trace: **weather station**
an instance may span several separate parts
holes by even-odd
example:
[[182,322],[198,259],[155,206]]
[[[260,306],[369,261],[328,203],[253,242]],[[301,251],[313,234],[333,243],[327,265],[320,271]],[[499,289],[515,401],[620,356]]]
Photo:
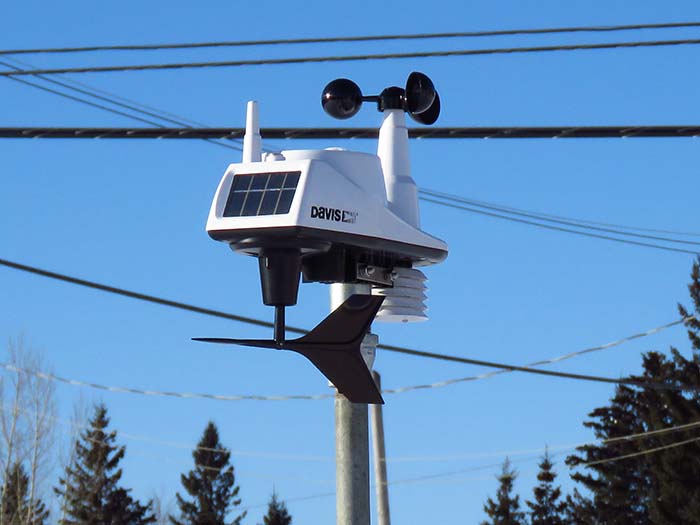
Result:
[[[320,100],[326,113],[339,120],[354,116],[365,102],[372,102],[383,115],[376,155],[335,148],[263,153],[257,102],[248,102],[242,162],[229,165],[218,186],[209,213],[206,229],[212,239],[227,243],[233,251],[258,258],[263,303],[275,309],[273,339],[195,338],[199,341],[293,351],[305,356],[336,387],[336,434],[338,524],[369,523],[367,404],[385,403],[371,371],[378,338],[369,332],[373,321],[413,322],[426,320],[426,278],[420,268],[443,261],[449,252],[446,243],[420,229],[417,187],[411,175],[405,113],[420,124],[430,125],[437,121],[441,102],[431,80],[424,73],[410,73],[405,87],[387,87],[378,95],[364,96],[356,83],[347,79],[336,79],[325,86]],[[331,313],[305,336],[289,340],[285,336],[285,308],[296,304],[300,281],[328,283],[331,289]]]

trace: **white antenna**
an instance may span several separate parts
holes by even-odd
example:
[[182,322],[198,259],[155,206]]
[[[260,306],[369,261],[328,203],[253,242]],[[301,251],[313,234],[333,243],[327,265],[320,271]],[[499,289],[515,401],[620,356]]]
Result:
[[246,163],[253,162],[261,162],[262,142],[259,127],[259,120],[258,103],[255,101],[248,101],[247,105],[246,126],[246,131],[244,136],[242,162]]

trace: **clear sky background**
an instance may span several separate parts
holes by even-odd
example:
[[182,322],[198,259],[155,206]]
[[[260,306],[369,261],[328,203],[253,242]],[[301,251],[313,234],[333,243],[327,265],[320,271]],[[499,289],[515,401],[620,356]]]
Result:
[[[256,263],[209,239],[204,228],[213,192],[228,163],[240,161],[239,153],[200,141],[0,140],[0,257],[114,285],[249,316],[271,320],[272,312],[261,304]],[[318,104],[322,87],[335,77],[351,77],[369,94],[402,82],[413,69],[429,74],[441,93],[443,126],[700,124],[698,46],[385,61],[75,75],[74,80],[214,126],[243,126],[247,99],[261,102],[261,126],[336,126]],[[471,357],[522,364],[614,340],[677,319],[676,302],[686,302],[692,257],[538,229],[422,203],[422,229],[447,241],[451,252],[446,262],[428,270],[430,322],[400,326],[374,325],[382,342]],[[697,2],[621,1],[383,2],[257,2],[11,2],[4,6],[0,48],[204,41],[694,21],[700,19]],[[329,392],[325,379],[305,360],[292,354],[202,345],[189,341],[192,336],[268,337],[269,330],[151,305],[0,268],[0,336],[4,340],[23,334],[59,375],[87,381],[146,389],[227,394],[320,394]],[[515,487],[527,499],[535,482],[537,455],[523,456],[517,452],[587,442],[594,436],[581,425],[587,413],[611,397],[612,386],[512,373],[482,381],[385,397],[385,421],[393,523],[479,522],[483,501],[495,493],[497,466],[509,452],[520,474]],[[697,231],[698,139],[413,141],[411,145],[413,172],[418,186],[542,212],[646,227]],[[334,485],[333,401],[231,402],[144,397],[57,386],[59,413],[67,419],[77,398],[106,402],[118,431],[154,441],[118,438],[127,447],[123,481],[142,499],[158,493],[169,499],[180,489],[179,476],[193,465],[190,454],[208,419],[218,424],[223,443],[231,448],[244,507],[251,506],[245,525],[259,523],[274,486],[299,525],[329,524],[335,517]],[[293,56],[700,37],[698,30],[686,30],[264,48],[14,57],[37,67]],[[130,126],[134,122],[4,79],[0,79],[0,126]],[[613,376],[639,372],[641,352],[675,346],[690,353],[684,330],[677,329],[558,365],[559,370]],[[379,351],[376,364],[388,388],[466,376],[487,370]],[[299,306],[288,310],[288,323],[311,328],[328,312],[327,288],[321,285],[302,285]],[[295,149],[335,146],[373,152],[374,141],[273,141],[266,146]],[[348,125],[377,126],[382,117],[368,105]],[[560,455],[555,464],[566,492],[573,487]]]

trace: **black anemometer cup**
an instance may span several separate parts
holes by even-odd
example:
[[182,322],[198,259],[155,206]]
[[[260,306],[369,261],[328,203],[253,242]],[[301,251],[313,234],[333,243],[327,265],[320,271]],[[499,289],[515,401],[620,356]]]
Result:
[[352,117],[360,110],[363,101],[370,101],[377,102],[377,107],[380,112],[397,109],[405,111],[415,121],[421,124],[430,125],[436,122],[440,113],[440,99],[432,81],[427,75],[419,72],[412,72],[408,77],[405,88],[395,86],[384,89],[380,95],[364,96],[356,83],[346,78],[336,79],[327,84],[322,93],[321,102],[324,111],[334,118],[344,120]]
[[342,78],[334,80],[327,84],[322,93],[321,101],[323,109],[331,116],[337,119],[347,119],[353,116],[360,110],[362,103],[362,94],[358,85],[349,79]]

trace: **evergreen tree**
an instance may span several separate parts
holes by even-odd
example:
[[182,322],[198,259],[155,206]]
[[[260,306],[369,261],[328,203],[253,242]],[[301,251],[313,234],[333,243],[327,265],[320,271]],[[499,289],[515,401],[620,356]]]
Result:
[[595,509],[592,500],[581,495],[579,491],[575,488],[572,494],[568,495],[566,499],[566,504],[564,512],[564,522],[568,525],[599,525],[599,521],[596,516]]
[[8,473],[8,477],[2,497],[2,503],[3,514],[0,518],[0,522],[4,525],[44,525],[48,519],[49,512],[41,500],[37,500],[33,502],[29,502],[29,478],[20,463],[15,463]]
[[[595,475],[589,472],[576,472],[571,477],[588,489],[592,496],[590,503],[584,498],[578,498],[579,506],[575,510],[580,516],[584,523],[596,523],[602,525],[650,525],[648,507],[648,495],[651,489],[649,473],[643,462],[633,461],[612,461],[593,465],[587,469],[592,470]],[[623,436],[644,432],[646,428],[638,416],[641,409],[636,389],[625,386],[618,386],[609,406],[598,408],[589,413],[590,420],[583,425],[592,428],[597,439],[604,441],[604,445],[587,445],[579,448],[580,456],[573,455],[567,458],[566,463],[572,468],[584,463],[608,459],[637,451],[637,443],[633,441],[615,441],[605,442]],[[570,506],[575,502],[569,500]]]
[[96,405],[94,417],[89,421],[89,428],[83,431],[75,444],[75,459],[72,464],[67,466],[64,477],[59,479],[59,487],[54,489],[63,502],[62,511],[64,517],[58,522],[62,525],[142,525],[154,522],[155,518],[151,511],[151,502],[144,506],[130,496],[130,491],[119,486],[122,471],[118,466],[125,453],[125,447],[115,445],[116,431],[107,431],[109,420],[106,407],[102,405]]
[[483,521],[481,525],[525,525],[525,515],[520,510],[519,496],[512,494],[514,482],[517,476],[517,472],[512,468],[509,460],[507,457],[503,464],[501,473],[497,478],[500,484],[495,501],[489,498],[484,506],[484,510],[491,520]]
[[181,475],[181,484],[191,499],[187,500],[176,493],[177,504],[180,510],[180,519],[170,516],[171,522],[175,525],[239,525],[246,512],[227,522],[227,517],[233,507],[240,505],[241,501],[238,497],[239,487],[235,485],[234,467],[229,465],[230,453],[220,442],[217,427],[213,422],[209,422],[204,430],[203,435],[192,455],[196,466],[186,475]]
[[[570,510],[580,516],[589,516],[585,523],[625,525],[670,524],[700,524],[700,442],[695,441],[679,446],[673,445],[700,437],[698,428],[651,435],[639,440],[614,440],[620,436],[677,426],[700,421],[700,394],[695,393],[630,386],[618,386],[609,405],[596,409],[589,414],[591,419],[583,424],[593,429],[597,438],[604,441],[601,445],[580,447],[577,454],[566,459],[570,467],[584,466],[587,472],[577,472],[572,477],[588,488],[592,496],[589,506],[583,498],[576,502],[570,499]],[[693,349],[691,357],[685,358],[676,348],[671,348],[669,357],[653,351],[643,355],[643,374],[630,378],[642,382],[664,383],[671,386],[700,384],[700,322],[693,318],[685,320]],[[700,317],[700,259],[693,264],[689,289],[696,316]],[[585,466],[588,463],[657,448],[662,450],[624,460],[606,462]],[[679,312],[685,317],[689,315],[688,310],[679,304]]]
[[526,502],[530,510],[530,521],[531,525],[563,525],[564,522],[562,518],[566,505],[564,501],[560,500],[561,490],[558,486],[554,487],[554,481],[556,477],[556,473],[552,471],[553,465],[546,450],[545,455],[539,465],[540,470],[537,476],[539,484],[533,489],[535,500]]
[[274,490],[269,504],[267,513],[263,518],[264,525],[290,525],[292,521],[292,517],[288,512],[285,503],[278,500]]

